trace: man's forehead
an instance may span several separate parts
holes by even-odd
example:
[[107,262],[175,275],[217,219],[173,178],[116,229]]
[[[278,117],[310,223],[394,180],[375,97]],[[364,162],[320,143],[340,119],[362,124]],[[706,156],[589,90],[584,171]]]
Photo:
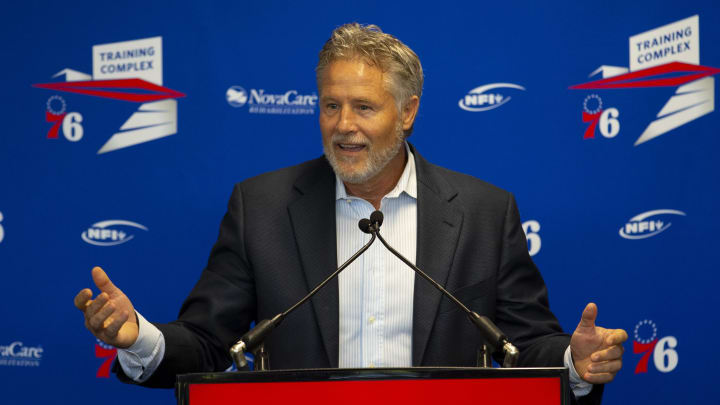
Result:
[[375,66],[358,59],[340,60],[331,62],[325,70],[321,81],[318,85],[321,93],[331,93],[337,91],[367,91],[373,93],[384,93],[386,90],[385,86],[384,73]]
[[344,56],[338,57],[329,61],[324,69],[327,70],[332,66],[336,64],[354,64],[363,65],[377,70],[382,71],[383,69],[382,65],[377,61],[362,55],[352,55],[348,56]]

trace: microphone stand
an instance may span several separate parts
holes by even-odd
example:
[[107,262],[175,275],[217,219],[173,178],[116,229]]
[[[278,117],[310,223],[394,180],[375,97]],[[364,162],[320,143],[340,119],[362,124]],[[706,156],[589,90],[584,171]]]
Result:
[[[519,354],[519,350],[513,345],[509,341],[505,334],[488,318],[470,310],[451,293],[444,288],[423,271],[408,260],[387,243],[379,233],[379,229],[383,221],[383,215],[380,211],[376,211],[371,214],[370,219],[371,225],[369,229],[381,242],[387,249],[412,269],[419,275],[430,283],[453,302],[460,307],[470,320],[479,330],[491,352],[501,348],[504,353],[503,367],[507,368],[511,368],[517,365]],[[482,360],[481,364],[485,367],[489,366],[487,349],[483,346]]]
[[376,234],[371,232],[376,230],[371,224],[370,220],[364,218],[359,221],[358,225],[363,232],[367,233],[371,233],[371,240],[345,262],[327,278],[319,284],[303,298],[287,310],[274,316],[273,318],[260,321],[255,327],[243,335],[240,340],[230,348],[230,354],[238,370],[247,370],[248,367],[245,355],[248,352],[254,353],[256,357],[256,370],[261,371],[265,371],[269,369],[269,355],[264,346],[264,340],[284,319],[288,315],[312,297],[361,255],[373,244],[376,239]]

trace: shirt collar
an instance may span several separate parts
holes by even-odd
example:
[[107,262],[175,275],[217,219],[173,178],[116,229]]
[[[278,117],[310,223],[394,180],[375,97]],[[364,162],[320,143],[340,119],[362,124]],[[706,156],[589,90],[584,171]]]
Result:
[[[415,199],[417,199],[417,190],[416,171],[414,155],[405,141],[404,145],[407,155],[407,161],[402,174],[394,188],[386,195],[382,198],[398,198],[403,192]],[[343,182],[336,174],[336,200],[342,199],[355,198],[351,196],[348,196]]]

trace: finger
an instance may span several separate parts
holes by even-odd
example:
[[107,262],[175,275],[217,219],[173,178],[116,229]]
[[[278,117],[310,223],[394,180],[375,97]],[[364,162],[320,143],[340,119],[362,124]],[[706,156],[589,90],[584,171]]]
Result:
[[621,358],[624,352],[624,347],[621,345],[615,345],[606,349],[598,351],[592,354],[591,359],[592,362],[600,362],[618,359]]
[[117,290],[117,288],[111,281],[107,275],[102,268],[96,266],[92,270],[92,276],[93,280],[96,285],[101,291],[106,293],[111,294]]
[[85,315],[86,319],[90,320],[105,304],[109,299],[108,295],[105,293],[101,293],[96,299],[91,301],[90,304],[85,311]]
[[96,331],[101,331],[105,322],[113,313],[116,310],[115,305],[111,302],[106,303],[99,311],[88,320],[88,322],[92,328]]
[[589,303],[585,308],[582,314],[580,322],[578,327],[585,327],[590,328],[595,326],[595,320],[597,316],[597,306],[593,303]]
[[615,377],[616,373],[594,373],[586,372],[582,378],[586,381],[592,384],[603,384],[611,382]]
[[588,370],[590,374],[617,373],[622,367],[622,360],[618,359],[614,360],[600,363],[593,363],[588,366]]
[[84,311],[86,310],[89,301],[92,297],[92,291],[87,288],[82,290],[75,296],[74,300],[74,304],[79,310]]
[[610,331],[604,341],[608,345],[619,345],[625,342],[628,338],[627,332],[622,329],[617,329]]
[[114,339],[117,335],[122,325],[126,322],[129,317],[128,311],[123,311],[117,315],[116,313],[117,317],[113,317],[110,322],[106,324],[104,334],[109,338]]

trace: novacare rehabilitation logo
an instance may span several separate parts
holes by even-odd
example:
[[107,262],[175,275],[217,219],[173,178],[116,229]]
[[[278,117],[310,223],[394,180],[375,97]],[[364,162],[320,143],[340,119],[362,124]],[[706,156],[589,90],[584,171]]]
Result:
[[40,366],[44,350],[42,346],[29,346],[20,341],[14,341],[6,345],[0,345],[0,366],[38,367]]
[[229,105],[236,108],[241,108],[248,104],[248,112],[252,114],[300,115],[309,115],[314,114],[316,110],[318,97],[316,93],[303,94],[294,89],[276,93],[267,92],[263,89],[251,88],[249,92],[242,87],[237,85],[233,85],[226,90],[225,97]]

